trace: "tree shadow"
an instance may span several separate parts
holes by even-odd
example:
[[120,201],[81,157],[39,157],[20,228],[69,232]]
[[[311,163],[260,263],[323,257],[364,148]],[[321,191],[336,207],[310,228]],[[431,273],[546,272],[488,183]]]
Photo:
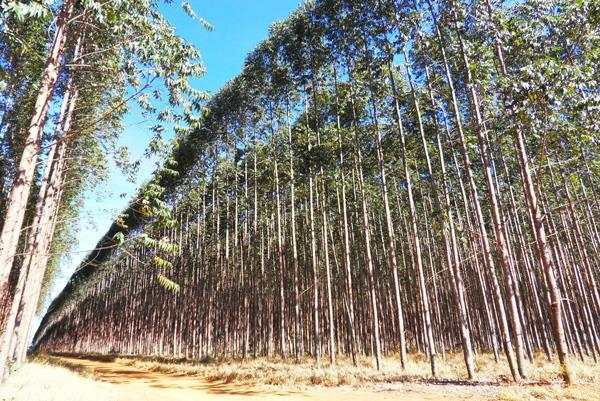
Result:
[[50,362],[55,365],[65,367],[79,374],[90,374],[97,380],[113,384],[135,384],[144,383],[153,388],[187,390],[192,390],[217,395],[264,396],[286,396],[299,394],[299,392],[285,391],[265,391],[245,385],[239,385],[217,380],[213,381],[197,376],[192,376],[179,372],[168,373],[151,371],[115,362],[116,357],[112,355],[97,355],[54,353]]

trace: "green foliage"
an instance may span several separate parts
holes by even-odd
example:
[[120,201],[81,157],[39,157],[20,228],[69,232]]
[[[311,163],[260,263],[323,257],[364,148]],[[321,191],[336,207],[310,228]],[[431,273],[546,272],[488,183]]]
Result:
[[125,242],[125,237],[123,233],[122,232],[118,232],[113,237],[113,239],[119,247],[121,245]]
[[[386,318],[383,338],[391,349],[397,343],[392,285],[394,273],[400,272],[402,302],[420,306],[407,309],[415,320],[421,319],[423,300],[418,294],[416,253],[417,236],[423,259],[426,290],[435,295],[437,304],[457,319],[452,272],[465,273],[465,294],[477,298],[491,290],[483,281],[502,269],[483,250],[485,243],[497,244],[492,200],[498,202],[516,272],[531,270],[533,281],[541,278],[532,232],[520,226],[532,217],[522,184],[522,172],[513,137],[517,128],[525,134],[530,168],[536,179],[545,221],[552,222],[551,241],[562,242],[569,229],[565,220],[594,222],[598,214],[588,189],[598,187],[598,94],[597,7],[593,1],[531,1],[499,4],[482,0],[415,2],[387,0],[325,0],[308,2],[286,20],[273,25],[269,37],[248,55],[242,72],[209,100],[180,79],[188,66],[168,53],[173,45],[184,58],[187,47],[164,32],[164,44],[151,34],[152,45],[140,42],[126,49],[139,62],[126,65],[127,84],[138,89],[155,79],[164,81],[164,90],[139,96],[138,107],[159,121],[150,128],[154,136],[147,153],[163,158],[152,180],[145,185],[110,232],[123,251],[93,255],[99,269],[83,268],[74,278],[99,280],[77,287],[77,296],[88,300],[101,287],[117,298],[121,292],[118,279],[138,272],[135,267],[152,265],[159,270],[159,284],[172,291],[191,278],[203,277],[192,290],[211,294],[215,305],[242,307],[229,300],[254,285],[260,301],[283,295],[291,305],[294,282],[288,268],[297,262],[301,291],[320,291],[327,274],[325,258],[335,265],[332,284],[343,314],[346,301],[344,231],[349,230],[350,278],[361,294],[374,293]],[[57,322],[66,317],[64,304],[78,305],[78,299],[67,291],[62,300],[64,309],[49,316]],[[492,305],[468,302],[472,316],[489,316]],[[447,326],[437,310],[433,324],[443,331],[459,322]],[[566,210],[566,191],[582,204]],[[282,232],[284,266],[278,256],[279,224]],[[498,43],[505,53],[506,73],[499,66]],[[366,271],[372,262],[377,284],[370,285]],[[594,246],[576,244],[572,257]],[[530,331],[538,330],[539,322],[527,316]],[[560,266],[566,277],[573,273],[570,262]],[[486,343],[498,333],[486,333],[476,341]],[[395,249],[399,269],[394,271],[390,249]],[[291,252],[293,235],[299,244],[297,255]],[[173,143],[163,137],[172,129],[176,134]],[[456,241],[456,259],[450,260],[450,248]],[[291,229],[292,207],[295,212],[295,233]],[[369,345],[371,325],[363,328]],[[535,291],[523,290],[522,295],[528,300]],[[453,220],[456,226],[454,239],[448,223]]]
[[156,266],[164,268],[173,268],[173,264],[170,262],[158,256],[155,256],[154,258],[154,262]]
[[50,11],[48,5],[44,2],[35,1],[25,2],[18,0],[6,0],[1,2],[2,13],[4,18],[9,17],[15,17],[17,21],[22,22],[30,18],[43,18],[47,17]]
[[161,273],[157,276],[159,284],[164,288],[176,294],[180,291],[180,286],[163,275]]

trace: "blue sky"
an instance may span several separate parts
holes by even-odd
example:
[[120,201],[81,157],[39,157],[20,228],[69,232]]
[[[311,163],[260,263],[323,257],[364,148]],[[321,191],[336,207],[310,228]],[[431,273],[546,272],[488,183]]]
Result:
[[[207,72],[205,76],[193,82],[196,88],[215,94],[229,79],[234,77],[240,72],[247,53],[267,36],[269,27],[275,21],[284,19],[301,4],[299,0],[191,0],[190,3],[196,14],[211,23],[215,28],[211,33],[203,28],[199,22],[190,19],[177,2],[162,7],[163,14],[175,27],[178,34],[194,44],[200,50]],[[85,194],[84,208],[81,221],[76,228],[76,236],[79,243],[62,262],[60,275],[51,292],[51,299],[61,291],[68,279],[83,257],[88,253],[107,230],[115,217],[126,205],[141,184],[149,178],[154,168],[153,161],[146,161],[141,164],[140,172],[135,183],[129,182],[116,168],[112,168],[109,179],[107,183]],[[151,123],[145,120],[134,110],[125,117],[125,130],[122,135],[121,143],[128,147],[133,159],[141,158],[152,135],[147,128]]]

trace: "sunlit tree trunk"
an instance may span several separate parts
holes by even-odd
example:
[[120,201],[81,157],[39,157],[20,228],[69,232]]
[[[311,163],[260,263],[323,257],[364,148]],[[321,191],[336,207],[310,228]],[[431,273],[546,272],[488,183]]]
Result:
[[49,107],[58,78],[66,43],[69,33],[69,26],[75,5],[75,0],[67,0],[62,3],[53,36],[34,108],[34,112],[27,135],[14,182],[7,200],[3,226],[0,235],[0,292],[4,294],[17,250],[27,203],[32,185],[39,152],[39,148]]

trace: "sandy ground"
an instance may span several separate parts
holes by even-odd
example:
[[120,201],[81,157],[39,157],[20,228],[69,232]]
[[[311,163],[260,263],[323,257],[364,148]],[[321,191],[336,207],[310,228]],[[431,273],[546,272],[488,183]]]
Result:
[[290,391],[273,386],[257,387],[221,382],[212,382],[197,376],[188,376],[180,373],[172,374],[149,371],[117,361],[103,361],[62,357],[61,360],[72,369],[88,373],[93,372],[93,380],[81,376],[64,368],[34,363],[29,363],[9,379],[0,391],[0,401],[138,401],[210,401],[223,400],[227,401],[278,400],[282,401],[303,400],[322,400],[327,401],[402,400],[427,401],[452,400],[489,400],[552,399],[589,400],[596,399],[593,392],[586,392],[588,396],[570,398],[555,398],[547,393],[542,397],[531,398],[519,392],[513,397],[505,392],[511,386],[500,386],[457,384],[453,382],[436,384],[404,383],[382,385],[371,389],[354,389],[349,387],[327,388],[312,388],[301,391]]
[[255,387],[241,386],[233,383],[211,382],[199,377],[152,372],[114,361],[110,362],[71,358],[60,358],[72,368],[81,367],[81,371],[92,372],[95,380],[82,377],[61,367],[29,363],[10,378],[0,391],[0,401],[68,401],[72,400],[91,401],[210,401],[223,400],[229,401],[276,400],[282,401],[309,400],[342,401],[387,400],[415,400],[432,401],[456,399],[467,400],[487,400],[495,398],[484,395],[476,386],[458,386],[454,385],[434,386],[422,384],[404,384],[391,386],[380,390],[358,390],[350,388],[317,388],[300,391],[281,390],[276,387]]
[[[389,388],[379,391],[367,391],[344,388],[335,389],[321,388],[298,392],[280,390],[272,386],[263,388],[242,386],[233,383],[213,382],[197,377],[146,371],[139,368],[125,365],[117,361],[109,362],[64,358],[71,364],[78,364],[94,372],[95,379],[113,384],[119,396],[119,401],[202,401],[225,400],[236,401],[253,399],[286,401],[299,400],[354,401],[373,400],[413,400],[434,401],[460,398],[464,400],[485,400],[490,398],[484,397],[476,391],[464,391],[466,386],[450,386],[453,388],[437,388],[426,390],[427,385],[406,384],[396,388]],[[448,398],[452,393],[455,397]]]

